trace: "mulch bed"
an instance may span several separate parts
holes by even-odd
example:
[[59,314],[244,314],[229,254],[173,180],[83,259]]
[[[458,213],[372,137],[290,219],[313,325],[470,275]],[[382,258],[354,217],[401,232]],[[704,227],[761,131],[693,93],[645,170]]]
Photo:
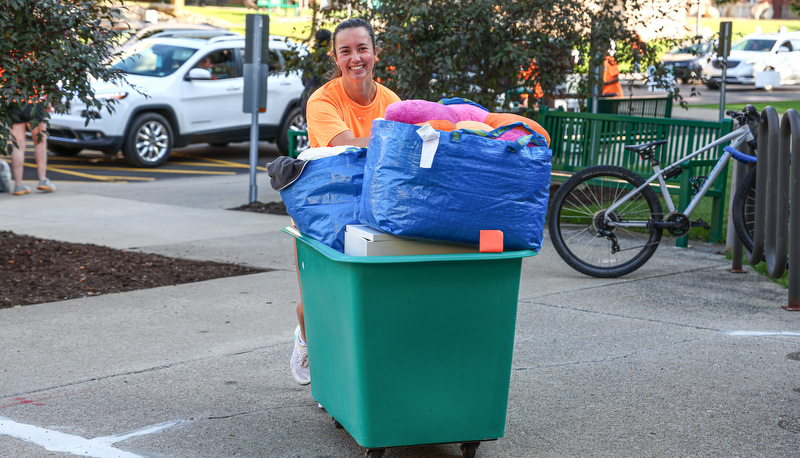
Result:
[[[188,260],[153,254],[121,250],[90,244],[70,243],[36,238],[0,230],[0,308],[35,304],[193,282],[257,273],[265,270],[235,264]],[[287,214],[282,202],[261,203],[254,202],[231,210],[249,211],[262,213]]]

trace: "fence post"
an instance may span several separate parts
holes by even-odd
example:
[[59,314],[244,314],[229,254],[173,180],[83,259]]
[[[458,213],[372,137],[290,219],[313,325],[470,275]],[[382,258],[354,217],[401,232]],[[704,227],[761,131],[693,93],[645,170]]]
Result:
[[[790,212],[789,207],[792,201],[800,203],[800,158],[800,114],[794,109],[787,110],[780,122],[774,107],[766,107],[761,114],[762,122],[759,128],[758,139],[759,158],[757,164],[755,195],[753,242],[753,251],[747,255],[748,264],[755,265],[764,260],[767,265],[767,274],[774,278],[782,276],[786,271],[788,264],[788,303],[783,308],[789,311],[800,311],[800,236],[800,212]],[[792,161],[796,167],[791,167]]]
[[[794,166],[791,169],[790,192],[789,202],[795,202],[795,211],[790,213],[788,222],[790,235],[789,244],[788,302],[784,309],[790,311],[800,311],[800,269],[798,265],[800,261],[800,212],[797,208],[800,201],[800,115],[795,109],[790,109],[783,116],[781,127],[781,150],[785,152],[787,157],[786,168],[789,168],[789,159]],[[791,135],[791,145],[788,143]]]

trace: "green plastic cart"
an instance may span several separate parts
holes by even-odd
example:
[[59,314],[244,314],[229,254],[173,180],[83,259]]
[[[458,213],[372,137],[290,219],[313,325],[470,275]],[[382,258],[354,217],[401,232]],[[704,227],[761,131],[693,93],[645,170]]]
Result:
[[429,255],[356,257],[345,255],[290,228],[283,230],[295,237],[308,345],[312,395],[327,411],[366,451],[366,456],[381,456],[387,447],[441,443],[460,443],[464,457],[474,456],[480,441],[494,440],[504,436],[522,258],[535,255],[534,251]]

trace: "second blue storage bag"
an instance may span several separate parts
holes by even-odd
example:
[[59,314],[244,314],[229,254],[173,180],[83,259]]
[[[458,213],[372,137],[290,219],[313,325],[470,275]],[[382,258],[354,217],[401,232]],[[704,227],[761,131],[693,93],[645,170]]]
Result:
[[[352,147],[338,154],[307,161],[293,159],[283,156],[277,159],[284,161],[283,167],[295,167],[288,175],[294,175],[288,181],[276,186],[273,179],[273,187],[280,192],[288,213],[292,218],[297,228],[303,233],[341,252],[344,252],[344,235],[347,225],[359,223],[358,211],[361,194],[365,160],[367,149]],[[267,166],[271,176],[279,170],[277,160]]]
[[517,124],[502,127],[488,133],[462,130],[443,132],[428,128],[419,133],[420,126],[376,119],[372,125],[364,177],[360,215],[361,222],[380,230],[399,236],[474,244],[479,244],[480,230],[501,230],[504,234],[504,250],[540,250],[548,204],[552,153],[542,136],[534,132],[513,142],[494,139]]

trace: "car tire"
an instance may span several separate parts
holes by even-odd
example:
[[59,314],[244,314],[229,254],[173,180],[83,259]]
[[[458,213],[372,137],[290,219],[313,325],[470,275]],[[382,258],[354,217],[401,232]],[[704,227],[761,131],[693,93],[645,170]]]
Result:
[[[289,130],[300,131],[307,131],[307,123],[303,111],[300,107],[296,106],[291,108],[282,125],[276,142],[277,147],[282,155],[289,155],[288,134]],[[297,145],[303,149],[307,148],[307,145]]]
[[171,153],[174,139],[172,129],[167,119],[156,113],[143,113],[135,117],[127,134],[122,149],[124,159],[132,165],[142,167],[157,167],[167,161]]
[[82,148],[76,147],[72,147],[54,144],[48,144],[48,150],[53,153],[60,156],[75,156],[79,154],[82,150]]
[[709,80],[709,81],[706,82],[706,86],[710,89],[714,90],[720,88],[720,84],[718,82]]

